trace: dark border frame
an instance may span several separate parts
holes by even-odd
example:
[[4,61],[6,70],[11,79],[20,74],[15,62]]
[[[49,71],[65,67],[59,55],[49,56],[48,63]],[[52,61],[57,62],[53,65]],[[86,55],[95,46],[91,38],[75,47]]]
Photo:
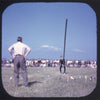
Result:
[[[100,7],[100,1],[98,0],[0,0],[0,34],[1,32],[0,37],[2,37],[2,16],[4,10],[10,5],[14,3],[29,2],[49,2],[47,3],[52,2],[72,2],[70,3],[74,2],[72,3],[76,2],[85,3],[92,7],[94,10],[96,14],[97,22],[97,85],[93,92],[89,95],[85,97],[80,97],[76,98],[72,97],[68,98],[69,97],[64,98],[66,97],[62,98],[44,98],[46,97],[42,98],[37,98],[31,97],[33,98],[29,97],[31,98],[25,98],[13,97],[7,94],[7,93],[4,89],[2,83],[2,75],[1,75],[0,76],[0,99],[4,100],[2,99],[6,100],[11,99],[9,100],[16,99],[14,100],[19,99],[17,100],[21,99],[25,100],[26,99],[36,99],[34,100],[39,99],[62,99],[60,100],[65,99],[71,100],[69,99],[74,100],[79,100],[77,99],[82,100],[99,100],[100,98],[100,94],[99,96],[100,90],[100,67],[99,69],[100,63],[100,55],[99,57],[100,53],[100,45],[99,47],[100,43],[100,38],[99,40],[100,34],[100,9],[99,11]],[[2,47],[2,38],[0,39],[1,49]],[[0,52],[0,58],[2,54]],[[1,69],[0,67],[0,74],[1,74]]]

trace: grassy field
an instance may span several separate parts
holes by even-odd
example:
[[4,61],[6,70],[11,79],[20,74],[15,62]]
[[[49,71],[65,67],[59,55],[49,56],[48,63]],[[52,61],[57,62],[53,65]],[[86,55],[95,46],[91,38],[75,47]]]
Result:
[[19,87],[15,87],[14,82],[13,72],[13,68],[7,68],[3,67],[2,70],[2,80],[4,89],[6,90],[9,95],[16,97],[81,97],[89,95],[95,88],[96,86],[96,68],[67,68],[67,74],[61,74],[59,71],[59,67],[47,67],[43,68],[39,67],[28,67],[27,69],[28,75],[28,79],[30,86],[31,87],[25,87],[23,84],[23,79],[21,75],[20,76]]

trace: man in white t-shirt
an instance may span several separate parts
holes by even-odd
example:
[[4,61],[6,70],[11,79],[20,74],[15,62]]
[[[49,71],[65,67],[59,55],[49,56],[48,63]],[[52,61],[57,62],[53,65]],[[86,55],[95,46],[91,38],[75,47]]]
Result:
[[22,37],[18,37],[17,39],[17,43],[14,44],[10,46],[8,50],[13,57],[14,59],[14,74],[15,82],[15,86],[18,86],[19,80],[19,68],[21,68],[22,77],[23,77],[25,87],[26,86],[28,86],[28,80],[26,68],[25,62],[25,58],[29,53],[31,51],[30,47],[23,43],[22,42]]

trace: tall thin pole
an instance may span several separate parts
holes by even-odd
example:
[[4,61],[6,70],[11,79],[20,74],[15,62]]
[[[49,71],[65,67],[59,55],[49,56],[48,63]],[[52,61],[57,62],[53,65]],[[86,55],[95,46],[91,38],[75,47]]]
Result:
[[67,26],[67,21],[69,20],[66,19],[65,30],[64,41],[64,45],[63,56],[64,60],[65,58],[65,54],[66,42],[66,38]]

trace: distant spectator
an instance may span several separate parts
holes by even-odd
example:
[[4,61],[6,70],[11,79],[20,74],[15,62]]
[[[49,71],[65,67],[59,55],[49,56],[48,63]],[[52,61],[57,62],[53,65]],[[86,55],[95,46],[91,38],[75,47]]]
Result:
[[62,73],[62,66],[64,69],[64,73],[66,73],[65,60],[61,55],[60,60],[60,73]]
[[41,63],[42,63],[40,58],[38,61],[38,67],[40,67]]

